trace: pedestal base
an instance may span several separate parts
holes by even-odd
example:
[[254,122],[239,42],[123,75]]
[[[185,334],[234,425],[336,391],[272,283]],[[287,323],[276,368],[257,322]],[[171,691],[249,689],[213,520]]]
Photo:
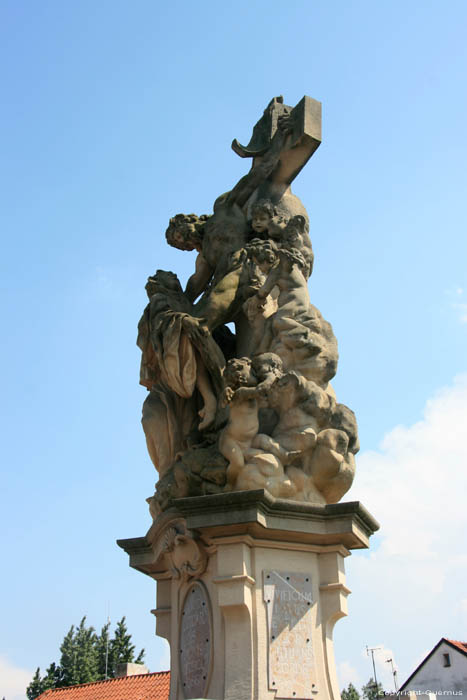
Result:
[[352,549],[368,547],[369,536],[380,527],[369,513],[357,502],[318,506],[275,499],[262,490],[180,499],[154,523],[145,537],[117,541],[130,556],[130,566],[157,580],[156,633],[169,641],[171,649],[171,681],[170,700],[184,700],[190,698],[211,698],[217,700],[236,700],[303,699],[336,700],[340,697],[335,668],[332,633],[335,622],[347,614],[346,598],[350,591],[345,585],[344,559]]

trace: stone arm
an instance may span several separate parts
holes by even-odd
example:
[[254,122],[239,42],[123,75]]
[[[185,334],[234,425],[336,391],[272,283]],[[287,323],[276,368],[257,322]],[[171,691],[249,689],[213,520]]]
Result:
[[259,290],[257,292],[257,297],[261,300],[265,300],[266,298],[272,291],[283,275],[283,271],[281,261],[270,270],[266,280]]
[[278,128],[272,139],[271,144],[268,150],[258,163],[253,165],[251,169],[237,184],[231,191],[227,197],[226,204],[229,206],[237,205],[243,207],[256,189],[272,174],[279,162],[287,137],[291,130],[291,122],[288,115],[283,115],[278,122]]
[[266,398],[271,387],[276,381],[280,375],[276,374],[275,372],[271,372],[263,381],[258,384],[256,388],[259,396],[262,398]]
[[236,389],[233,396],[233,400],[242,401],[257,397],[257,387],[249,387],[243,386]]
[[194,274],[189,279],[186,286],[185,295],[192,304],[206,288],[213,275],[213,270],[203,255],[199,253],[196,260]]
[[302,243],[301,252],[307,264],[308,272],[307,277],[311,276],[313,270],[314,260],[314,255],[313,251],[310,237],[308,233],[304,233],[302,236]]
[[220,403],[221,406],[224,407],[233,402],[240,402],[257,397],[257,387],[247,387],[243,386],[235,390],[231,387],[227,386],[224,390],[221,396]]

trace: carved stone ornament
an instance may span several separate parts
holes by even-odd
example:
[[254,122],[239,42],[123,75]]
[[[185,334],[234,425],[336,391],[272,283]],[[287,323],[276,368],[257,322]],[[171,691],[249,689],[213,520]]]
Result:
[[[313,270],[314,261],[308,215],[302,202],[291,191],[290,186],[321,142],[321,103],[306,96],[294,107],[285,105],[282,97],[273,98],[254,129],[247,147],[234,140],[232,147],[242,158],[251,158],[251,168],[228,192],[216,197],[210,215],[180,214],[171,217],[166,232],[167,243],[181,250],[197,252],[194,270],[184,289],[175,273],[158,270],[147,279],[148,302],[139,323],[137,343],[142,352],[140,382],[149,392],[143,406],[142,422],[149,454],[160,476],[149,507],[154,518],[171,506],[173,499],[242,490],[266,489],[275,497],[319,504],[336,503],[351,487],[359,444],[355,414],[337,399],[330,383],[336,373],[338,359],[337,342],[331,326],[311,302],[307,282]],[[174,551],[186,551],[189,545],[179,538]]]
[[158,541],[158,553],[165,555],[171,572],[173,577],[187,581],[196,579],[203,574],[207,566],[208,556],[201,541],[192,530],[187,529],[184,519],[181,518],[171,522],[159,536]]

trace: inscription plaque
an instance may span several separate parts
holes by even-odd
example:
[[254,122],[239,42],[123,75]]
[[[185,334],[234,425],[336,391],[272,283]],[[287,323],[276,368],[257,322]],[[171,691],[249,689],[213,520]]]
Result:
[[269,645],[268,682],[270,690],[276,690],[276,698],[286,699],[293,698],[307,700],[318,693],[312,645],[312,586],[311,575],[307,574],[269,570],[263,572],[263,597],[267,610]]
[[185,698],[199,698],[205,695],[209,678],[211,662],[212,632],[210,604],[207,592],[202,584],[195,582],[189,588],[184,600],[181,615],[179,638],[179,660],[180,676],[183,693]]

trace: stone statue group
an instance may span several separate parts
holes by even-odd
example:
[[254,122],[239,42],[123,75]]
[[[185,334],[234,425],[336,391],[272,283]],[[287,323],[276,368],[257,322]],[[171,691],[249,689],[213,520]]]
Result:
[[251,170],[231,190],[216,199],[211,216],[177,214],[170,221],[166,234],[167,242],[178,249],[198,252],[194,271],[184,291],[175,273],[159,270],[147,280],[146,289],[149,300],[138,326],[138,345],[142,352],[140,382],[150,391],[143,405],[143,426],[150,456],[160,475],[155,494],[148,501],[154,518],[176,498],[235,490],[266,489],[275,497],[321,504],[337,502],[351,486],[355,471],[355,454],[359,449],[356,419],[351,410],[337,401],[330,382],[337,370],[337,344],[331,326],[310,302],[307,281],[314,267],[307,212],[298,198],[291,193],[289,185],[319,144],[309,125],[316,116],[316,102],[306,97],[293,109],[283,104],[282,98],[273,98],[256,126],[248,148],[234,141],[233,148],[240,156],[253,158]]

